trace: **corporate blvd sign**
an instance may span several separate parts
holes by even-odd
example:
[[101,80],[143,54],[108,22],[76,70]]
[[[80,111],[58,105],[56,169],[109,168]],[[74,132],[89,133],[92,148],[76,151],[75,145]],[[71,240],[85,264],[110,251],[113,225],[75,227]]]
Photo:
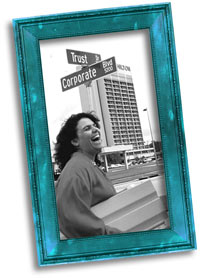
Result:
[[[85,52],[75,51],[70,50],[69,54],[68,58],[68,62],[70,63],[77,64],[85,66],[87,62],[88,66],[85,67],[81,70],[73,73],[69,75],[62,78],[61,77],[61,81],[62,91],[65,91],[81,85],[87,82],[98,79],[104,76],[112,73],[117,71],[115,57],[110,58],[91,65],[88,63],[95,60],[97,56],[98,54],[89,53]],[[90,59],[88,58],[88,54],[90,54]],[[92,55],[93,57],[92,59],[91,57]]]

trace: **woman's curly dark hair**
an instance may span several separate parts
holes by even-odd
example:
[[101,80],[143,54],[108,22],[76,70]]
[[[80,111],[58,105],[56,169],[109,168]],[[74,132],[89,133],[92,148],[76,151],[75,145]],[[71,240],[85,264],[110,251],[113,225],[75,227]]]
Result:
[[94,122],[98,128],[100,128],[99,121],[99,120],[96,115],[95,116],[92,112],[88,113],[82,112],[83,113],[74,114],[69,117],[63,124],[59,133],[56,138],[55,148],[55,152],[54,155],[55,161],[60,169],[61,170],[63,169],[68,161],[71,157],[73,153],[77,151],[77,148],[70,142],[77,137],[77,126],[80,119],[84,118],[88,118]]

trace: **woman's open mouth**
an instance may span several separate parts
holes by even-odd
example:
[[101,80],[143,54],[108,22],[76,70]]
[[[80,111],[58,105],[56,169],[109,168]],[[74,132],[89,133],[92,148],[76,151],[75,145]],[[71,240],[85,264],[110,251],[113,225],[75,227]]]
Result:
[[95,143],[101,143],[101,138],[100,134],[97,134],[91,138],[91,141]]

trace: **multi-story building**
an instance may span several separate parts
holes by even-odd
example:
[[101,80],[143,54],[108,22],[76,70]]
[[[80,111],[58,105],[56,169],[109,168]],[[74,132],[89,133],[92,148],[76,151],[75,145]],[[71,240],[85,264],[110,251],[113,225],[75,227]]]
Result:
[[122,145],[132,145],[135,150],[144,149],[144,144],[143,137],[135,93],[130,67],[121,65],[117,65],[117,72],[116,72],[98,80],[93,82],[87,87],[84,85],[80,87],[80,95],[83,111],[89,111],[94,110],[103,124],[102,128],[103,142],[105,146]]

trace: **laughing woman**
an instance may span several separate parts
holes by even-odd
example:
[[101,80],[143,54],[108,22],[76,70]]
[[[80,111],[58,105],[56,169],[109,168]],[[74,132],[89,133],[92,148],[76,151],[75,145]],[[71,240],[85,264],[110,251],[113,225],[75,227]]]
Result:
[[72,238],[119,233],[120,231],[105,225],[103,221],[92,213],[91,207],[115,195],[116,193],[113,186],[104,173],[100,170],[95,162],[97,154],[101,151],[101,138],[99,120],[92,113],[78,113],[80,114],[73,115],[64,123],[57,137],[57,141],[55,145],[55,159],[57,163],[62,171],[56,185],[56,196],[59,222],[60,232],[67,238]]

